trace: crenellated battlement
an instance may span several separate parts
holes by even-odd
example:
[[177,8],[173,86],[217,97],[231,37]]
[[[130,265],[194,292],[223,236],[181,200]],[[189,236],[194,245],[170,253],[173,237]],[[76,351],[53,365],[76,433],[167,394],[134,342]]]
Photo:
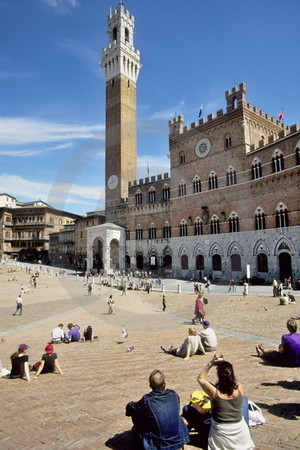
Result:
[[134,180],[133,182],[129,182],[129,187],[138,187],[146,184],[153,183],[157,181],[160,181],[165,180],[169,178],[169,173],[167,172],[165,173],[156,175],[149,177],[145,177],[145,179]]
[[230,90],[225,91],[225,96],[227,103],[226,113],[223,109],[217,110],[215,116],[212,112],[206,116],[199,119],[198,122],[193,122],[189,125],[184,125],[184,116],[180,115],[170,120],[169,121],[169,137],[174,136],[188,131],[197,127],[201,127],[226,115],[236,109],[244,107],[259,117],[264,119],[284,130],[285,135],[290,133],[291,127],[297,127],[297,124],[290,127],[286,125],[276,118],[249,103],[246,103],[246,83],[241,83],[239,87],[235,86]]

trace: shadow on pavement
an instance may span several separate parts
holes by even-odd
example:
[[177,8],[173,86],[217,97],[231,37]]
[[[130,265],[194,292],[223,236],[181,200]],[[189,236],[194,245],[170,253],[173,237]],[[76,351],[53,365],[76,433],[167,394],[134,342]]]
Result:
[[300,404],[296,403],[279,403],[272,405],[257,402],[258,406],[261,408],[266,409],[269,413],[279,417],[281,417],[288,420],[299,420],[297,416],[300,416]]

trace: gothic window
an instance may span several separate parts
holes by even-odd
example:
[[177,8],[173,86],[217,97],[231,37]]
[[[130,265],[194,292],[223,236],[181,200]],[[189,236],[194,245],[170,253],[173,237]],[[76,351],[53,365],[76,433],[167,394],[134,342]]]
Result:
[[222,263],[221,256],[218,254],[214,254],[212,257],[212,265],[213,271],[221,271],[222,269]]
[[181,181],[179,185],[179,196],[185,196],[186,194],[186,185],[184,181]]
[[283,204],[279,204],[276,211],[276,228],[281,228],[288,227],[289,225],[289,221],[288,212],[286,206]]
[[268,258],[266,254],[262,253],[261,253],[257,255],[257,271],[259,272],[263,272],[267,273],[268,271]]
[[141,192],[137,192],[135,195],[135,204],[137,205],[142,204],[143,200],[142,199],[142,194]]
[[261,162],[257,159],[255,159],[252,164],[252,179],[254,180],[262,177],[262,171]]
[[282,152],[278,150],[276,150],[273,155],[272,160],[272,167],[273,173],[276,173],[281,171],[284,170],[284,160]]
[[167,225],[166,224],[163,228],[163,238],[171,238],[171,226]]
[[154,188],[150,188],[150,190],[148,192],[148,202],[150,203],[154,203],[156,200],[156,192]]
[[129,32],[128,28],[125,28],[125,42],[129,42]]
[[209,190],[213,190],[218,188],[218,182],[216,173],[213,171],[212,171],[209,176]]
[[179,227],[180,235],[180,237],[184,237],[188,235],[187,228],[187,223],[183,220],[182,220]]
[[184,164],[185,162],[185,154],[184,153],[180,153],[179,160],[180,164]]
[[143,238],[143,231],[139,226],[136,230],[136,240],[142,240]]
[[227,186],[235,185],[237,183],[236,170],[235,171],[234,167],[230,167],[227,172],[226,179],[227,177]]
[[116,41],[117,41],[117,28],[116,26],[113,30],[113,40]]
[[169,186],[165,186],[162,191],[163,200],[166,201],[168,201],[170,198],[170,188]]
[[197,193],[201,192],[201,182],[199,177],[197,176],[196,176],[193,181],[193,193]]
[[255,230],[263,230],[266,228],[265,225],[265,216],[264,212],[261,208],[257,208],[255,212],[255,216],[254,221],[255,219]]
[[182,255],[181,258],[181,269],[184,270],[188,270],[189,266],[188,268],[188,256],[186,255]]
[[152,226],[152,227],[149,228],[149,239],[156,239],[156,228]]
[[238,216],[234,213],[232,213],[229,218],[229,232],[231,233],[238,232],[239,230],[239,220]]
[[126,228],[126,231],[125,236],[126,240],[130,240],[130,230]]
[[219,234],[220,232],[220,225],[218,217],[215,215],[214,215],[211,220],[210,225],[211,230],[211,234]]
[[230,137],[229,135],[225,137],[225,148],[230,148],[232,145],[231,135]]
[[197,218],[194,223],[194,234],[197,235],[202,235],[203,233],[203,227],[202,222],[200,218]]

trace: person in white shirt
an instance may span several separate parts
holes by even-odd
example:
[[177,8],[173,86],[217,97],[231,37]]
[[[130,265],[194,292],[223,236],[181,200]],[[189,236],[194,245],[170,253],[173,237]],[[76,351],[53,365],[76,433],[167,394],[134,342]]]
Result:
[[51,335],[51,344],[58,344],[64,342],[65,336],[65,335],[63,331],[63,325],[61,322],[57,327],[52,330]]
[[205,350],[205,352],[208,352],[215,351],[217,346],[217,339],[215,331],[211,328],[210,327],[210,322],[208,321],[203,321],[203,330],[198,333],[200,337],[201,341],[202,344]]

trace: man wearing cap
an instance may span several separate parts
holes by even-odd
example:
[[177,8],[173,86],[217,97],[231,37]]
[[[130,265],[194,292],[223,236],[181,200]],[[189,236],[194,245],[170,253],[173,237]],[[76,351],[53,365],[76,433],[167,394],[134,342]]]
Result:
[[61,322],[57,327],[52,330],[51,335],[51,343],[54,344],[58,344],[64,342],[65,336],[63,330],[63,325]]
[[58,354],[54,353],[54,348],[52,344],[48,344],[44,349],[45,353],[42,355],[42,359],[35,376],[34,378],[36,378],[42,373],[53,373],[56,368],[59,373],[61,374],[59,375],[64,375],[64,373],[61,369],[57,359],[57,355]]
[[205,350],[205,352],[208,352],[215,351],[217,346],[217,338],[215,332],[210,326],[210,322],[206,320],[207,321],[203,321],[203,330],[199,332],[199,337],[200,335],[201,342]]

